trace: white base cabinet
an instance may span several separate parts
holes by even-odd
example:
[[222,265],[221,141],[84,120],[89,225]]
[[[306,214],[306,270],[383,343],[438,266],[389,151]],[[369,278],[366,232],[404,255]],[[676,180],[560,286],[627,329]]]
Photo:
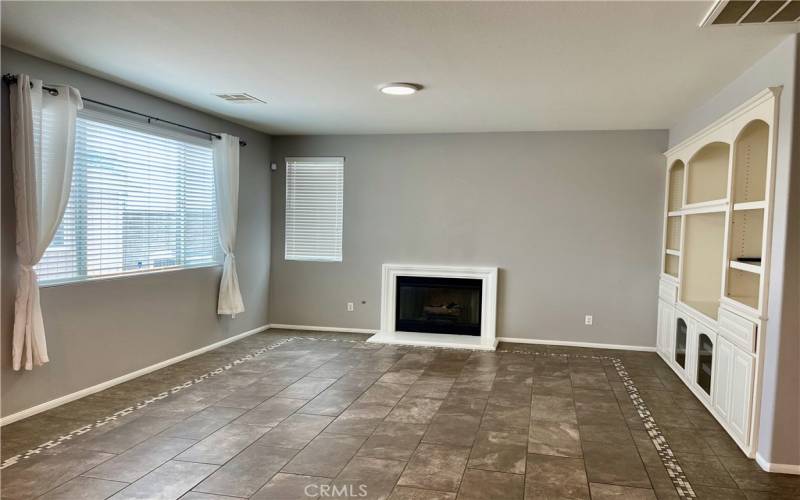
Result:
[[658,305],[657,352],[720,423],[748,456],[754,456],[756,444],[754,438],[754,418],[758,409],[755,403],[757,363],[754,343],[752,349],[743,349],[740,332],[746,328],[756,333],[760,325],[747,318],[725,314],[728,319],[736,317],[738,322],[745,325],[732,332],[723,324],[716,324],[704,316],[679,302],[673,305],[659,298]]
[[721,336],[718,340],[718,351],[714,390],[714,409],[719,417],[728,424],[727,429],[738,443],[749,443],[750,437],[754,372],[755,360],[753,355],[742,350]]

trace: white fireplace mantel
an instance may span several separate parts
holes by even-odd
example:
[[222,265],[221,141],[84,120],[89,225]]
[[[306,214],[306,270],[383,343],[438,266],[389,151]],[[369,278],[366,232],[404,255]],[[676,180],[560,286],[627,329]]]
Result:
[[[489,350],[495,350],[497,344],[496,330],[497,279],[498,271],[497,267],[476,267],[396,264],[383,264],[382,269],[381,317],[381,331],[368,340],[370,342],[392,344]],[[410,276],[448,278],[482,279],[481,322],[481,336],[430,333],[402,332],[395,331],[396,283],[398,276]]]

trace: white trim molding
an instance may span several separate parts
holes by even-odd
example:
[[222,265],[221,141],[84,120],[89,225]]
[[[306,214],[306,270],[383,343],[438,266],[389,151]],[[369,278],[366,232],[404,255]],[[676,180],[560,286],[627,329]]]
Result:
[[270,324],[268,328],[273,329],[298,330],[306,331],[327,332],[350,333],[370,334],[374,334],[379,331],[376,329],[351,328],[339,327],[315,326],[303,325],[281,324]]
[[756,453],[755,459],[759,466],[766,472],[787,474],[800,475],[800,465],[796,464],[777,464],[768,462],[760,453]]
[[563,346],[586,348],[593,348],[623,350],[650,352],[657,352],[656,346],[643,346],[599,343],[591,342],[568,341],[550,340],[522,338],[499,337],[497,341],[510,343],[533,344]]
[[[497,345],[496,332],[497,280],[498,267],[479,267],[401,264],[383,264],[382,270],[381,317],[381,327],[379,332],[368,340],[368,342],[391,344],[476,349],[494,351]],[[481,315],[481,333],[480,337],[465,335],[452,335],[429,333],[398,332],[395,328],[396,284],[398,276],[410,276],[444,278],[477,279],[482,280]]]
[[4,417],[0,418],[0,427],[82,398],[168,366],[215,349],[254,334],[269,330],[271,325],[263,325],[203,347],[140,369],[101,383],[80,390],[37,405]]

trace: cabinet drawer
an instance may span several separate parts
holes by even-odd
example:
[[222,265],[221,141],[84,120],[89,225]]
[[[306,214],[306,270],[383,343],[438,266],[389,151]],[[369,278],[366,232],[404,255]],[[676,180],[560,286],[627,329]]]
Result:
[[666,302],[670,304],[675,304],[677,300],[677,285],[668,281],[661,280],[659,284],[659,297]]
[[756,344],[757,325],[752,321],[742,317],[723,308],[720,307],[718,321],[720,334],[736,345],[750,353],[755,352]]

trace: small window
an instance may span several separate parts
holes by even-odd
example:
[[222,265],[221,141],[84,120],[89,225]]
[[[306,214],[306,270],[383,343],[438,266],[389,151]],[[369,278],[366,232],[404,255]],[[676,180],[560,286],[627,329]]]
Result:
[[285,260],[342,262],[343,183],[344,165],[344,157],[304,157],[304,158],[286,158]]
[[41,284],[81,281],[117,275],[136,274],[166,268],[183,268],[218,264],[220,257],[214,187],[213,156],[210,142],[206,139],[171,133],[166,130],[102,113],[87,110],[79,112],[76,124],[74,163],[70,197],[62,220],[53,240],[36,268]]

